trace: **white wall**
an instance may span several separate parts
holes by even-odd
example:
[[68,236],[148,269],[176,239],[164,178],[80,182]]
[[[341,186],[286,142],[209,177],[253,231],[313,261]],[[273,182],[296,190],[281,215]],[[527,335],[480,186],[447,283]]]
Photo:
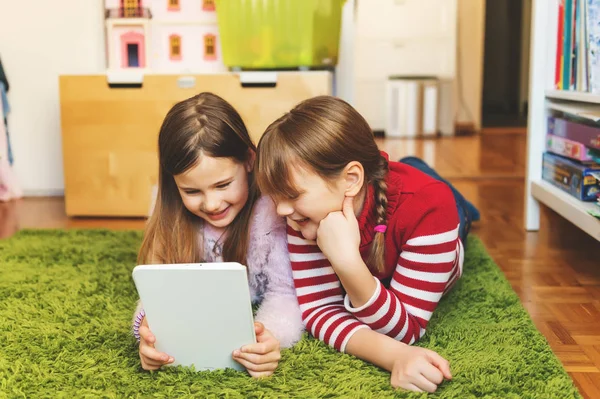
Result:
[[[104,0],[105,7],[108,9],[114,8],[118,8],[120,4],[120,0]],[[144,6],[146,5],[144,4],[143,4]]]
[[355,15],[355,0],[347,0],[343,7],[342,18],[342,24],[340,38],[339,57],[336,69],[336,87],[335,94],[350,103],[353,103],[354,92],[352,82],[354,71],[352,63],[354,59],[353,40],[355,32],[353,23]]
[[103,14],[103,6],[100,1],[76,0],[35,1],[35,8],[30,1],[0,0],[0,54],[10,85],[9,101],[13,110],[8,119],[15,159],[15,171],[26,195],[47,195],[63,193],[63,180],[58,81],[59,74],[100,74],[105,68]]

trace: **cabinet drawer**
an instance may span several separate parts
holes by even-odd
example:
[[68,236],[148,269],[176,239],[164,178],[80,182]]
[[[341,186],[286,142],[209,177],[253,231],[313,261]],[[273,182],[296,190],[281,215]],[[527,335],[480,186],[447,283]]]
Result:
[[446,77],[452,77],[455,73],[455,42],[450,40],[393,40],[379,41],[362,39],[357,42],[355,55],[356,59],[356,66],[355,73],[357,79],[385,79],[392,75],[424,75]]
[[158,179],[158,160],[155,151],[145,151],[132,147],[128,149],[116,149],[109,151],[91,148],[81,148],[76,151],[71,151],[66,154],[64,162],[65,174],[65,196],[66,214],[70,216],[80,215],[137,217],[147,215],[149,210],[151,189]]
[[456,35],[457,15],[457,0],[357,0],[357,25],[356,30],[358,38],[400,39],[433,37],[442,38]]

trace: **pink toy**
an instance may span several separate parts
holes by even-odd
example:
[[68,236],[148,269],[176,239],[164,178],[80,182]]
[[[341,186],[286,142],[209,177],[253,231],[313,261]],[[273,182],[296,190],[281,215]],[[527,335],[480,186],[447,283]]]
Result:
[[548,134],[546,138],[546,144],[547,150],[558,155],[564,156],[579,161],[584,162],[593,161],[591,154],[586,146],[583,144],[566,138]]
[[227,71],[221,60],[220,41],[214,0],[105,0],[107,62],[109,71],[122,71],[135,70],[143,72],[164,73],[206,73]]

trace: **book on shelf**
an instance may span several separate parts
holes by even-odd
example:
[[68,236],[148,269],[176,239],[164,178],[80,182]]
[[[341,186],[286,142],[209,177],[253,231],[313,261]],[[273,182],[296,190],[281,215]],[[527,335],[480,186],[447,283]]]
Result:
[[557,39],[557,45],[555,65],[555,86],[557,90],[563,90],[562,84],[563,66],[564,59],[563,55],[564,41],[564,16],[565,0],[559,0],[558,5]]
[[546,139],[546,150],[555,154],[563,156],[584,163],[590,163],[594,162],[593,151],[581,143],[568,139],[568,138],[556,136],[551,134],[547,134]]
[[548,134],[564,138],[582,144],[586,147],[594,150],[600,150],[600,126],[591,123],[589,124],[580,123],[572,120],[552,115],[548,116],[547,133]]
[[586,6],[584,10],[587,14],[585,17],[586,19],[586,32],[588,40],[585,42],[589,46],[587,53],[588,61],[587,65],[588,67],[589,91],[596,94],[600,93],[600,11],[600,3],[596,0],[586,0]]
[[586,165],[546,151],[543,156],[542,179],[557,187],[563,191],[580,200],[589,202],[597,200],[597,195],[600,191],[600,181],[596,177],[600,172],[600,165]]
[[554,85],[557,90],[568,90],[600,94],[600,0],[559,0],[557,4],[558,9],[557,16],[557,38],[555,66]]

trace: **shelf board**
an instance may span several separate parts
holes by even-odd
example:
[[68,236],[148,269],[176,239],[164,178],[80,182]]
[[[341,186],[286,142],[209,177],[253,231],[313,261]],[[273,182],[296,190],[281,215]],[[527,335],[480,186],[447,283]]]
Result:
[[600,221],[586,212],[587,210],[599,207],[592,202],[586,202],[580,201],[547,182],[543,181],[533,181],[531,184],[531,192],[534,198],[552,209],[584,231],[596,239],[600,241]]
[[545,94],[547,98],[561,100],[565,100],[596,104],[600,104],[600,95],[586,92],[582,92],[559,90],[547,90]]

